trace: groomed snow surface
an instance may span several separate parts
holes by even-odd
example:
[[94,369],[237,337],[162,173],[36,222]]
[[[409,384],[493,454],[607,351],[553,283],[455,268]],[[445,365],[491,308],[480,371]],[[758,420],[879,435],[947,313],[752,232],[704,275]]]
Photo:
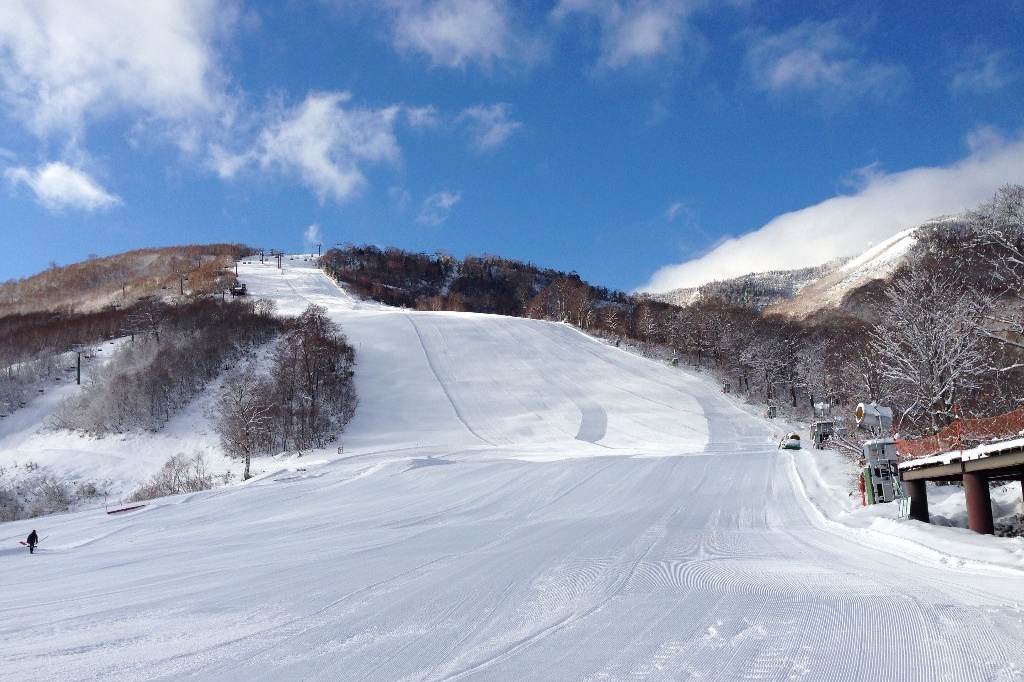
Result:
[[[894,504],[854,512],[850,467],[831,452],[777,450],[778,431],[697,377],[603,344],[563,325],[521,319],[394,310],[354,300],[302,258],[239,267],[251,295],[275,299],[284,313],[298,313],[310,302],[325,306],[356,347],[360,410],[340,442],[300,457],[258,459],[256,480],[154,501],[138,510],[109,515],[101,508],[0,525],[0,680],[65,680],[704,680],[955,681],[1024,679],[1024,540],[987,537],[895,519]],[[216,450],[216,441],[198,408],[161,438],[99,441],[37,432],[13,421],[0,424],[3,460],[73,458],[83,472],[96,459],[116,470],[135,455],[155,469],[175,451]],[[33,556],[17,543],[34,527],[46,538]]]

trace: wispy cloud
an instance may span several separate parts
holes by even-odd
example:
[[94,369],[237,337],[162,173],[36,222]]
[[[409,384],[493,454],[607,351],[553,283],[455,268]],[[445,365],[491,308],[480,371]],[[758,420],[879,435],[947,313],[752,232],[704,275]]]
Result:
[[303,238],[304,244],[308,250],[312,251],[312,248],[323,243],[322,231],[318,223],[313,223],[307,227],[303,234]]
[[480,152],[489,151],[501,146],[523,124],[511,118],[511,106],[505,103],[498,103],[489,105],[479,105],[465,109],[457,117],[456,122],[465,124],[470,132],[474,148]]
[[347,92],[312,93],[298,106],[276,112],[263,130],[256,145],[248,151],[236,155],[216,147],[211,154],[211,163],[221,177],[230,178],[249,167],[256,166],[264,170],[276,170],[287,176],[295,175],[318,196],[321,202],[331,199],[339,202],[347,200],[360,191],[367,182],[362,170],[363,164],[398,160],[400,152],[393,130],[399,106],[376,109],[345,106],[351,98]]
[[751,33],[746,56],[746,66],[755,87],[760,90],[781,93],[797,92],[815,95],[827,99],[844,99],[863,96],[885,96],[903,87],[908,78],[906,69],[899,65],[882,63],[863,58],[861,49],[852,41],[843,35],[837,21],[822,22],[808,21],[783,32],[772,34],[763,31]]
[[677,201],[670,205],[666,212],[666,221],[669,222],[675,221],[674,220],[685,207],[683,203]]
[[410,127],[420,130],[436,128],[441,125],[441,117],[436,107],[432,105],[417,107],[407,107],[403,109],[406,121]]
[[109,208],[122,203],[120,198],[108,192],[88,174],[63,162],[52,162],[33,169],[22,167],[5,169],[5,176],[15,185],[23,184],[32,190],[40,204],[52,211],[60,211],[66,209],[75,209],[91,211]]
[[998,187],[1007,183],[1024,182],[1024,138],[1006,140],[986,128],[968,137],[970,153],[958,162],[942,167],[922,167],[886,174],[875,168],[860,175],[860,189],[853,194],[833,197],[813,206],[777,217],[756,231],[723,241],[702,257],[684,263],[660,268],[642,289],[655,292],[700,285],[707,282],[735,277],[754,272],[815,266],[839,256],[854,255],[902,230],[938,216],[959,213],[990,198]]
[[389,4],[395,10],[393,22],[394,46],[401,52],[425,55],[435,66],[462,68],[475,63],[487,68],[497,63],[521,60],[528,57],[527,42],[518,36],[513,27],[511,12],[505,0],[404,0]]
[[697,36],[687,21],[694,8],[704,3],[679,0],[648,0],[640,2],[626,2],[618,0],[561,0],[551,14],[553,21],[561,22],[573,16],[595,19],[600,27],[601,53],[598,62],[601,67],[614,70],[637,64],[649,63],[653,60],[677,53],[687,36]]
[[403,212],[408,209],[412,201],[411,193],[405,188],[400,186],[392,186],[387,190],[387,194],[393,205],[396,210]]
[[990,51],[975,45],[960,59],[950,84],[951,90],[969,93],[991,93],[998,92],[1019,79],[1018,72],[1010,66],[1010,51]]
[[442,191],[426,197],[422,205],[417,220],[420,224],[436,227],[445,222],[450,215],[453,208],[461,199],[461,192]]

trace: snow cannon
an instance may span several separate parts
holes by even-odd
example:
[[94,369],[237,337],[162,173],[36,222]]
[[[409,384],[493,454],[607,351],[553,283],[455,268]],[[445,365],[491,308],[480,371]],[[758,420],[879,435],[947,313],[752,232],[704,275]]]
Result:
[[870,403],[858,403],[856,410],[857,426],[862,427],[876,429],[883,432],[891,431],[892,422],[892,409],[888,407],[878,405],[874,402]]
[[[866,465],[862,475],[867,491],[867,500],[869,504],[890,502],[904,496],[897,472],[897,456],[894,439],[890,437],[882,437],[863,442],[862,449]],[[892,409],[872,403],[858,403],[855,413],[858,427],[865,427],[882,434],[891,431],[892,426]]]

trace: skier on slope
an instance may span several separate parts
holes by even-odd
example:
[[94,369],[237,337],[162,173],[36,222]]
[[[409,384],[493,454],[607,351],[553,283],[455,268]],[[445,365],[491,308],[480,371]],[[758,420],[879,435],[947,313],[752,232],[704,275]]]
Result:
[[30,551],[30,554],[34,553],[34,549],[38,541],[38,536],[35,530],[32,530],[27,539],[27,543]]

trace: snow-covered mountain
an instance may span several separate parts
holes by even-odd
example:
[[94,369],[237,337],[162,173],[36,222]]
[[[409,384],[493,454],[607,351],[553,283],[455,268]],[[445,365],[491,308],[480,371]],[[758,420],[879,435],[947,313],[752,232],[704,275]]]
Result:
[[[897,520],[892,504],[859,510],[850,465],[834,452],[778,450],[776,440],[790,425],[764,420],[702,378],[599,342],[566,325],[517,318],[391,309],[355,299],[301,258],[276,265],[244,264],[238,270],[251,295],[273,299],[283,313],[298,314],[310,303],[322,304],[357,349],[358,413],[341,439],[322,450],[257,459],[255,480],[152,501],[141,508],[108,515],[102,505],[75,513],[0,524],[0,676],[21,682],[59,680],[729,680],[1012,680],[1024,669],[1020,604],[1024,602],[1024,540],[988,537]],[[38,429],[53,403],[75,386],[49,390],[0,426],[0,467],[30,461],[91,477],[149,471],[178,449],[217,452],[201,403],[175,419],[163,435],[97,440]],[[33,556],[17,544],[33,527],[44,540]],[[952,491],[940,491],[930,506],[939,518]],[[1021,499],[1018,486],[995,500]]]
[[716,299],[735,305],[761,310],[780,301],[792,298],[807,284],[818,280],[832,270],[844,264],[849,259],[841,258],[825,264],[808,268],[754,273],[727,280],[711,282],[698,287],[682,288],[652,296],[656,299],[682,306],[690,305],[704,299]]
[[839,307],[848,295],[873,281],[886,278],[894,272],[917,244],[922,231],[934,226],[959,220],[956,216],[944,216],[905,230],[851,258],[838,259],[817,267],[790,271],[755,273],[723,282],[716,282],[696,288],[676,290],[656,297],[662,300],[683,305],[708,297],[717,297],[739,305],[747,305],[767,312],[803,318],[823,309]]
[[921,226],[907,229],[876,245],[803,286],[792,298],[781,300],[766,308],[766,312],[779,313],[794,317],[806,317],[821,309],[838,307],[848,294],[872,281],[886,278],[893,273],[917,242],[920,230],[933,223],[927,223]]

